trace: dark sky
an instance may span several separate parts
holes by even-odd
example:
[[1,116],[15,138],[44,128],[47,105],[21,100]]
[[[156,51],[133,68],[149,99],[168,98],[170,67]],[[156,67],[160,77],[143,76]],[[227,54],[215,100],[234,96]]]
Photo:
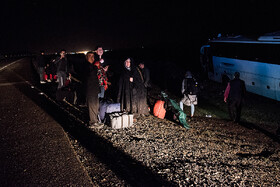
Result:
[[0,51],[18,51],[22,50],[37,51],[43,49],[47,51],[56,51],[64,47],[69,51],[93,49],[97,45],[101,45],[105,48],[110,49],[128,48],[155,45],[174,44],[178,43],[181,44],[189,42],[202,41],[219,33],[231,33],[252,35],[280,30],[279,11],[279,7],[276,1],[237,0],[219,1],[205,1],[193,0],[177,1],[173,0],[165,1],[161,0],[139,1],[122,1],[114,0],[110,1],[104,0],[94,1],[72,0],[64,1],[23,0],[21,1],[10,0],[5,2],[1,2],[0,15],[1,22],[0,41]]

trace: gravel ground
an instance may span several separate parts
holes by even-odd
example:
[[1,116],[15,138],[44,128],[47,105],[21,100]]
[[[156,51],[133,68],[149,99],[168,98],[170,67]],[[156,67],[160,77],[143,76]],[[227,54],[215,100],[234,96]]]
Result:
[[[192,129],[188,130],[167,120],[161,120],[149,115],[148,117],[142,117],[132,128],[120,130],[115,130],[106,126],[101,129],[92,129],[98,134],[113,144],[113,146],[124,151],[127,155],[140,162],[154,173],[169,181],[177,185],[260,185],[276,186],[280,184],[279,161],[279,143],[274,141],[270,138],[254,129],[247,128],[227,121],[212,119],[194,119],[191,123]],[[94,181],[101,185],[112,185],[110,178],[115,177],[113,172],[108,172],[106,168],[101,167],[92,159],[91,155],[84,154],[82,159],[86,166]],[[125,181],[119,180],[116,185],[125,185]],[[97,171],[101,176],[96,176]]]
[[[107,154],[115,155],[115,160],[110,164],[101,160],[87,148],[80,144],[79,141],[72,139],[73,144],[82,162],[96,185],[103,186],[139,186],[143,185],[178,186],[196,185],[213,186],[230,186],[234,185],[243,186],[276,186],[280,185],[280,174],[279,170],[280,162],[280,155],[279,138],[270,131],[275,130],[275,126],[268,129],[269,121],[261,120],[258,124],[250,122],[250,112],[245,116],[240,124],[234,123],[226,119],[219,118],[218,115],[213,114],[212,118],[203,117],[205,113],[215,113],[205,106],[197,108],[197,116],[189,122],[191,128],[189,131],[177,123],[166,119],[159,119],[151,115],[139,117],[134,126],[130,128],[117,130],[106,126],[99,129],[90,129],[90,131],[103,139],[112,146],[101,153],[105,158]],[[126,159],[132,160],[151,174],[156,179],[152,183],[136,178],[137,174],[130,174],[138,170],[128,165],[121,169]],[[269,106],[278,107],[269,101],[264,103]],[[117,154],[116,151],[111,151],[112,147],[117,150],[121,150],[122,154]],[[253,103],[249,100],[250,105],[245,110],[251,110]],[[259,112],[258,106],[254,105],[254,112]],[[267,118],[266,114],[262,113],[265,116],[261,119]],[[225,106],[220,108],[222,112]]]

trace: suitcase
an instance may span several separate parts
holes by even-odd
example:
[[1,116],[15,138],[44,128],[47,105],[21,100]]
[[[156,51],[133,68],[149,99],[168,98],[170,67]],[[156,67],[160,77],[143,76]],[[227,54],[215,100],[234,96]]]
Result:
[[99,116],[101,121],[103,121],[104,120],[106,111],[109,104],[107,101],[100,101],[99,112]]
[[161,119],[164,119],[166,112],[165,107],[164,109],[164,104],[165,102],[161,100],[160,100],[156,101],[156,102],[154,106],[153,112],[154,116],[155,116]]
[[120,107],[120,103],[110,103],[112,104],[108,104],[106,109],[106,113],[120,112],[121,111]]
[[109,118],[108,123],[110,127],[114,129],[118,129],[130,127],[133,125],[133,114],[121,113],[122,112],[118,112],[114,113],[108,114]]

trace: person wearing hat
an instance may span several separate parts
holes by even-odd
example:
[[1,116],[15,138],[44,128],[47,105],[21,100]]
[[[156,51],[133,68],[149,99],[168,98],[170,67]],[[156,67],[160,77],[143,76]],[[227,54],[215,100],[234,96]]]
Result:
[[226,102],[228,106],[228,110],[230,119],[238,123],[240,120],[242,105],[243,104],[246,91],[245,83],[244,81],[240,79],[240,74],[239,72],[235,72],[234,75],[234,79],[229,82],[227,86],[226,90],[224,94],[224,102]]

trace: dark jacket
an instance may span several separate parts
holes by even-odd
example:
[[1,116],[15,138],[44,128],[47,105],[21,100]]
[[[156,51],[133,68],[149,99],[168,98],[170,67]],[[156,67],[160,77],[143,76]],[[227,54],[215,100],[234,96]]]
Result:
[[144,84],[146,88],[151,87],[150,80],[150,71],[147,67],[143,67],[145,68],[141,69],[141,72],[143,76],[144,80]]
[[229,82],[230,86],[230,89],[228,97],[231,100],[242,100],[244,98],[246,91],[245,83],[244,81],[239,79],[240,78],[236,78],[234,79]]
[[134,83],[129,81],[130,77],[133,77],[134,68],[131,68],[129,71],[128,69],[124,67],[120,76],[119,85],[118,91],[117,102],[121,104],[121,110],[124,111],[124,110],[130,113],[136,112],[135,111],[135,107],[133,107],[133,90],[135,93],[134,84]]
[[38,67],[45,67],[46,65],[46,60],[44,55],[39,55],[37,58]]
[[147,100],[147,89],[145,83],[145,79],[143,74],[140,68],[136,67],[134,71],[133,70],[134,86],[135,92],[133,92],[133,99],[136,106],[135,109],[136,110],[135,112],[139,114],[147,114],[149,113],[148,109]]
[[98,70],[96,66],[95,65],[90,63],[86,61],[85,66],[85,76],[86,93],[88,95],[98,95],[98,93],[100,93],[99,81],[97,76],[97,72]]
[[68,73],[69,71],[70,70],[68,61],[66,57],[61,59],[62,58],[58,57],[55,59],[54,65],[55,64],[57,68],[57,72],[61,71],[64,72]]

